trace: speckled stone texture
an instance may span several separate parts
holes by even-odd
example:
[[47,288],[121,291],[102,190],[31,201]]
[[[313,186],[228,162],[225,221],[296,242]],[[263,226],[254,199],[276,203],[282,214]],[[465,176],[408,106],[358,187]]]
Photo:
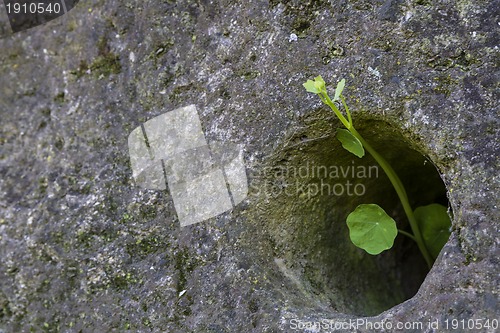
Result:
[[[451,320],[498,320],[499,138],[499,1],[446,0],[258,1],[174,1],[83,0],[64,17],[27,31],[8,35],[6,23],[1,21],[0,61],[0,332],[305,332],[306,323],[332,319],[330,327],[361,318],[383,325],[385,332],[466,332],[451,327]],[[426,278],[418,254],[407,257],[400,255],[409,243],[401,239],[397,249],[378,257],[369,256],[349,243],[344,217],[355,204],[371,199],[380,200],[397,213],[397,202],[384,178],[366,180],[369,189],[365,197],[304,197],[289,195],[268,196],[261,189],[270,182],[278,186],[265,170],[315,163],[344,166],[353,164],[333,137],[338,123],[316,97],[306,93],[301,84],[320,73],[328,83],[347,78],[345,94],[356,125],[394,164],[416,198],[447,197],[453,216],[452,235]],[[188,104],[196,104],[207,139],[243,145],[250,188],[249,196],[231,212],[181,229],[168,191],[143,190],[133,182],[127,147],[128,133],[148,119]],[[446,187],[434,193],[424,181],[433,177],[413,150],[425,155],[436,167]],[[335,332],[373,332],[369,325],[343,326]],[[406,330],[396,330],[396,323],[419,323]],[[309,332],[335,331],[313,324]]]

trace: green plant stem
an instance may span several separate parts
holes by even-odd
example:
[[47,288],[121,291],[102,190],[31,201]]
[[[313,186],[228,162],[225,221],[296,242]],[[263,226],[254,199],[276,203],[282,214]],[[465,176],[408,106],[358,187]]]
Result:
[[337,107],[334,103],[330,98],[326,92],[323,92],[321,96],[318,94],[323,102],[329,106],[334,112],[339,119],[349,131],[351,127],[352,129],[352,124],[345,118]]
[[415,237],[411,234],[403,230],[399,229],[398,228],[398,232],[401,234],[406,236],[410,238],[416,242],[416,241]]
[[401,202],[410,224],[413,233],[418,246],[430,269],[432,266],[432,260],[424,243],[418,224],[408,200],[406,192],[400,179],[396,173],[386,160],[371,147],[352,126],[349,130],[362,144],[365,149],[371,154],[384,171],[393,185]]
[[352,126],[353,126],[352,118],[348,107],[345,101],[345,98],[341,95],[340,97],[345,110],[346,110],[346,113],[348,117],[349,124]]
[[[424,243],[418,224],[408,200],[407,194],[401,181],[394,170],[386,160],[371,147],[356,130],[352,124],[342,115],[335,104],[331,100],[325,92],[322,92],[323,97],[319,94],[322,101],[330,107],[348,130],[360,141],[363,146],[373,157],[382,168],[388,177],[396,191],[410,224],[416,242],[430,269],[432,266],[432,260]],[[350,120],[350,114],[347,110],[348,117]]]

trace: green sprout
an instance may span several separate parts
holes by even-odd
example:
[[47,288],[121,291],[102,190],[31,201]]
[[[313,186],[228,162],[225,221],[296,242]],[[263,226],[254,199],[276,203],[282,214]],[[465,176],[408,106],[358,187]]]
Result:
[[[346,221],[352,243],[370,254],[375,255],[392,247],[398,232],[414,240],[430,268],[449,237],[450,233],[451,221],[446,207],[439,204],[433,204],[419,207],[413,210],[410,205],[406,191],[399,177],[390,165],[359,133],[354,127],[351,115],[342,93],[345,86],[345,79],[338,82],[333,100],[328,95],[325,82],[322,77],[318,76],[314,80],[308,80],[303,85],[307,91],[318,95],[322,102],[329,106],[346,129],[341,128],[337,129],[337,138],[345,149],[361,159],[365,154],[365,150],[372,156],[384,171],[394,188],[400,200],[412,230],[412,234],[398,229],[394,220],[379,206],[375,204],[362,204],[349,214]],[[340,111],[335,102],[341,103],[347,117]]]

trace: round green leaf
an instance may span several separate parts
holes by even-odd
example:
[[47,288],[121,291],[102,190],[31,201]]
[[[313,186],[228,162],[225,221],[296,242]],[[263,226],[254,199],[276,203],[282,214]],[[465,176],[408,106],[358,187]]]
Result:
[[398,232],[395,221],[379,206],[375,204],[361,204],[352,212],[348,215],[347,220],[351,241],[358,247],[363,249],[370,254],[375,255],[380,253],[385,250],[390,249],[393,245]]
[[447,208],[445,206],[438,204],[431,204],[426,206],[422,206],[415,209],[414,214],[421,232],[425,245],[431,256],[436,259],[440,251],[447,241],[450,235],[451,220],[447,212]]
[[314,82],[317,89],[319,89],[319,91],[326,91],[326,84],[322,77],[321,76],[317,76],[316,78],[315,76],[315,82]]
[[303,85],[308,92],[314,93],[318,94],[325,90],[326,93],[326,86],[325,82],[321,76],[317,76],[314,80],[315,81],[309,80],[307,80]]
[[320,93],[320,90],[316,87],[315,82],[311,80],[307,80],[303,85],[307,92],[316,93]]
[[336,136],[338,140],[342,143],[343,148],[360,158],[364,156],[365,152],[362,144],[352,133],[345,129],[339,129],[341,128],[337,129],[337,134]]

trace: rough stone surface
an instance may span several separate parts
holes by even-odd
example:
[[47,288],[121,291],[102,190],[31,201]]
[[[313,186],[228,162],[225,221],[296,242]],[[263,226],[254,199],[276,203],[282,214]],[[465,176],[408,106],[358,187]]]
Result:
[[[423,323],[404,332],[447,332],[444,320],[498,319],[499,139],[499,1],[445,1],[406,0],[394,1],[205,1],[109,1],[93,0],[82,2],[59,20],[0,39],[0,332],[292,332],[296,318],[304,321],[366,319],[376,322]],[[397,212],[399,208],[385,177],[367,180],[366,197],[330,196],[265,195],[264,188],[280,188],[268,171],[308,164],[348,166],[354,163],[333,138],[337,122],[317,98],[306,93],[301,84],[320,73],[329,83],[344,77],[348,83],[344,93],[358,127],[396,166],[409,188],[415,204],[443,196],[444,189],[426,185],[425,179],[435,179],[432,163],[442,177],[453,216],[452,235],[425,280],[419,256],[390,250],[381,257],[371,257],[348,242],[344,216],[357,204],[371,198]],[[180,229],[169,192],[143,190],[134,184],[127,151],[127,135],[141,123],[167,111],[193,103],[198,106],[207,139],[243,144],[251,189],[248,198],[232,211],[211,220]],[[336,331],[367,332],[374,331],[363,326]],[[417,150],[433,162],[427,164],[409,148]],[[401,239],[397,249],[408,251],[408,243]],[[439,329],[427,327],[428,320],[439,321]],[[355,163],[374,164],[368,159]]]

